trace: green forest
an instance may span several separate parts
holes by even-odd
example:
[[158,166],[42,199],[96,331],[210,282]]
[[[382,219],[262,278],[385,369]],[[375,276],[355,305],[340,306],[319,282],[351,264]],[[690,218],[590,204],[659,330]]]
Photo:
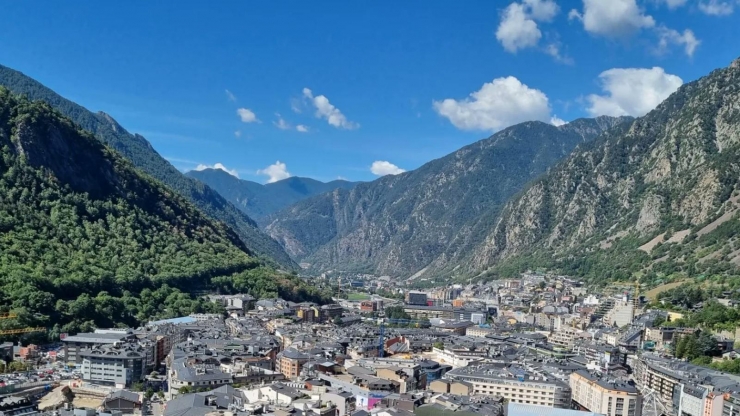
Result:
[[124,158],[42,102],[31,102],[0,87],[0,312],[14,312],[18,319],[3,320],[1,330],[35,325],[50,328],[46,335],[53,339],[61,332],[76,332],[98,327],[133,325],[153,319],[178,316],[194,312],[215,311],[215,307],[192,295],[203,291],[246,292],[256,296],[281,296],[287,299],[326,302],[326,297],[294,276],[277,272],[252,255],[239,237],[222,223],[209,219],[188,202],[152,178],[139,172]]
[[24,95],[31,100],[42,100],[98,139],[118,152],[138,169],[158,180],[194,205],[202,212],[211,218],[226,223],[249,248],[253,252],[267,262],[289,270],[296,269],[296,265],[278,243],[260,231],[254,221],[231,204],[215,191],[202,183],[181,173],[157,152],[145,138],[140,135],[129,133],[110,116],[102,112],[94,113],[79,105],[62,97],[38,82],[17,71],[0,65],[0,85],[7,87],[11,92]]

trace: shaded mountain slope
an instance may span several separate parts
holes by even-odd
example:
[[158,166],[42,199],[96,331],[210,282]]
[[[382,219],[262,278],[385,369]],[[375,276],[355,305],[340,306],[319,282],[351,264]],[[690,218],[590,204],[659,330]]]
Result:
[[110,116],[102,112],[93,113],[81,106],[62,97],[43,85],[22,73],[0,65],[0,83],[15,93],[22,94],[33,100],[43,100],[102,141],[118,151],[138,168],[159,180],[186,198],[208,215],[225,223],[234,230],[249,248],[258,255],[271,259],[283,267],[294,268],[295,265],[279,244],[260,231],[254,221],[237,209],[211,188],[183,174],[157,153],[146,139],[140,135],[129,133]]
[[281,295],[297,299],[323,299],[318,293],[295,277],[274,272],[250,254],[245,244],[236,233],[219,221],[212,220],[170,189],[134,168],[130,162],[41,101],[30,102],[0,87],[0,312],[13,311],[19,318],[1,322],[0,330],[12,325],[44,326],[52,330],[52,340],[60,332],[88,330],[95,326],[133,325],[157,317],[171,317],[209,309],[213,306],[189,296],[191,292],[203,290],[243,291],[259,295]]

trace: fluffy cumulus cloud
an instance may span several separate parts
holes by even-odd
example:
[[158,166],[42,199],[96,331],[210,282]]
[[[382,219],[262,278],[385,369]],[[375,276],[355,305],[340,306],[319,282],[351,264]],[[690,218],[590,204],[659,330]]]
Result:
[[687,56],[692,57],[696,49],[701,42],[696,38],[693,32],[689,29],[687,29],[682,33],[675,30],[664,27],[658,27],[657,32],[659,38],[658,47],[658,53],[664,53],[672,45],[682,46]]
[[715,16],[724,16],[732,14],[734,10],[734,6],[731,1],[727,0],[709,0],[700,2],[698,6],[699,10],[705,14]]
[[216,163],[213,165],[198,164],[195,169],[197,171],[201,171],[207,169],[216,169],[221,170],[237,178],[239,178],[238,172],[236,170],[227,168],[221,163]]
[[326,119],[329,124],[337,128],[346,129],[355,129],[359,128],[359,124],[348,120],[346,117],[338,108],[331,104],[327,97],[323,95],[314,96],[311,90],[305,87],[302,92],[304,97],[309,100],[316,110],[315,115],[318,118]]
[[537,46],[542,36],[542,33],[539,28],[537,22],[548,22],[552,20],[559,11],[558,5],[553,0],[524,0],[520,3],[514,2],[505,8],[501,16],[501,20],[495,34],[497,39],[502,45],[506,51],[514,53],[521,49]]
[[602,115],[621,116],[625,115],[642,116],[653,109],[681,86],[683,82],[678,76],[666,73],[663,68],[655,67],[651,68],[616,68],[602,72],[599,77],[604,94],[600,95],[593,94],[586,97],[589,104],[587,111],[594,116]]
[[514,53],[521,49],[536,46],[542,35],[535,21],[529,18],[525,12],[523,4],[513,3],[507,7],[503,13],[501,21],[496,32],[496,38],[502,45],[506,51]]
[[247,123],[259,122],[259,121],[254,112],[249,109],[245,108],[240,108],[238,109],[237,110],[237,114],[241,120],[242,122]]
[[273,183],[293,176],[288,172],[286,164],[279,161],[263,169],[258,170],[256,173],[259,175],[264,175],[268,177],[267,183]]
[[586,31],[592,34],[612,38],[623,38],[634,34],[642,29],[654,27],[656,23],[652,16],[648,15],[637,5],[636,0],[583,0],[583,13],[573,9],[569,14],[569,19],[576,19],[581,20]]
[[379,176],[392,175],[396,175],[405,172],[405,170],[387,161],[376,161],[372,163],[370,170],[373,174]]
[[303,133],[307,133],[309,130],[309,128],[307,126],[300,124],[296,126],[296,130],[299,132]]
[[550,108],[547,96],[539,90],[531,88],[521,83],[517,78],[511,76],[503,78],[498,78],[489,83],[484,84],[480,90],[471,93],[469,97],[459,100],[450,98],[433,102],[433,106],[438,114],[450,120],[453,125],[462,130],[485,130],[496,131],[517,123],[533,120],[550,122]]

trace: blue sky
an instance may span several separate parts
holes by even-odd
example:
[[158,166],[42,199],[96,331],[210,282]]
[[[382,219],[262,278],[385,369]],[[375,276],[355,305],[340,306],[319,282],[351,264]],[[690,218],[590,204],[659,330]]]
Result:
[[103,110],[129,130],[143,135],[180,170],[218,163],[243,178],[263,182],[291,174],[321,179],[371,180],[379,175],[412,169],[517,122],[533,119],[557,123],[595,114],[643,114],[678,87],[740,57],[740,0],[590,0],[305,2],[245,1],[131,2],[5,2],[0,12],[0,63],[25,73],[93,111]]

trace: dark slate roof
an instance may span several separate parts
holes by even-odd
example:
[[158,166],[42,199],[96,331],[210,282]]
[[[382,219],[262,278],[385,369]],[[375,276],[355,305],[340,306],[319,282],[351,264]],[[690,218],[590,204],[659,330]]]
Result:
[[141,403],[140,394],[126,390],[117,390],[112,392],[106,397],[105,402],[110,401],[118,399],[122,399],[130,401],[136,403]]

